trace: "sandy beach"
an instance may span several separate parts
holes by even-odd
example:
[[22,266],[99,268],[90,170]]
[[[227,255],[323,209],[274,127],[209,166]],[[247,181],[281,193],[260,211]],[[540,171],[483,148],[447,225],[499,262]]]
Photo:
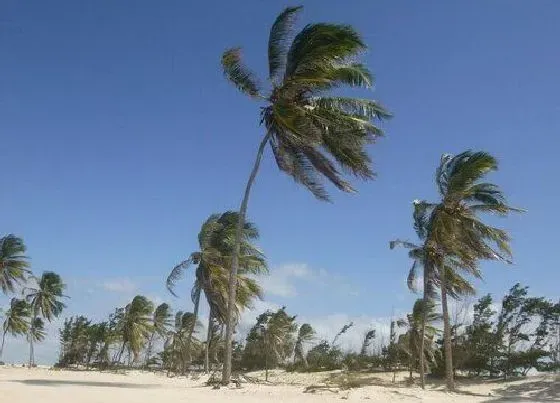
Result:
[[[4,400],[22,403],[40,402],[45,403],[90,403],[121,402],[150,403],[158,401],[171,402],[302,402],[306,403],[321,402],[333,402],[342,400],[380,402],[419,402],[547,402],[560,401],[560,377],[556,375],[542,375],[506,382],[487,381],[465,382],[459,383],[459,393],[445,393],[441,387],[431,385],[425,392],[417,387],[407,387],[404,382],[405,374],[398,378],[396,384],[391,384],[391,374],[365,374],[359,376],[368,386],[343,390],[327,379],[340,379],[340,374],[317,373],[311,374],[288,374],[281,371],[271,372],[271,384],[247,382],[238,387],[213,389],[204,385],[206,378],[168,378],[164,375],[134,371],[123,373],[84,371],[60,371],[40,368],[32,369],[4,367],[0,369],[0,394]],[[261,378],[263,373],[251,373],[251,379]]]

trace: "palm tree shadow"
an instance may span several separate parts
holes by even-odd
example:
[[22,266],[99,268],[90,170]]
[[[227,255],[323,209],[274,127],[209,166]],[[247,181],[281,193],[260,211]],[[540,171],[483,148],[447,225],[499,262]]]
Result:
[[509,385],[502,389],[495,391],[496,397],[486,400],[486,402],[560,402],[560,376],[543,379],[531,382],[527,382]]
[[24,380],[16,380],[10,381],[32,386],[48,386],[52,387],[69,386],[82,386],[93,387],[118,388],[141,389],[148,389],[159,388],[161,385],[151,384],[125,383],[123,382],[109,382],[87,381],[54,380],[40,379],[26,379]]

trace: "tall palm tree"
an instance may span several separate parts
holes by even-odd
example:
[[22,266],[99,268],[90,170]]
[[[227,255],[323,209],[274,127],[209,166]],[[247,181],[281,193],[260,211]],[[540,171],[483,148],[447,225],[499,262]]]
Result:
[[22,239],[11,234],[4,237],[0,238],[0,287],[4,294],[13,293],[17,285],[25,282],[26,276],[30,274],[28,258],[24,255],[26,248]]
[[423,210],[421,221],[427,244],[432,245],[435,257],[434,263],[439,276],[444,327],[444,345],[446,369],[446,384],[448,389],[454,389],[451,337],[447,299],[450,279],[449,274],[462,272],[476,277],[480,276],[479,264],[480,260],[498,260],[510,263],[511,253],[508,234],[504,230],[487,225],[478,217],[482,213],[491,213],[501,216],[506,216],[513,211],[521,211],[508,205],[505,196],[497,185],[482,181],[487,174],[498,169],[497,159],[485,152],[474,152],[469,150],[456,155],[444,154],[436,171],[436,183],[440,196],[439,203],[422,202]]
[[[32,345],[35,343],[43,341],[46,337],[45,324],[41,317],[35,317],[32,321],[29,329],[28,338],[30,345]],[[30,367],[35,364],[33,361],[30,361]]]
[[151,317],[154,309],[152,302],[148,300],[145,296],[137,295],[133,299],[125,308],[119,324],[118,329],[122,338],[122,342],[121,349],[118,355],[118,361],[120,361],[123,352],[127,347],[129,352],[133,354],[133,363],[137,360],[140,352],[152,333],[153,327]]
[[[185,260],[174,267],[167,279],[167,288],[175,296],[174,288],[176,283],[191,265],[197,265],[195,272],[195,281],[191,291],[191,298],[194,306],[195,324],[198,317],[201,295],[204,295],[210,307],[208,329],[208,342],[205,347],[209,348],[212,337],[211,329],[214,319],[222,324],[226,323],[229,274],[231,269],[236,227],[240,215],[235,212],[227,212],[222,214],[212,214],[203,224],[198,236],[199,250],[194,252]],[[259,236],[258,230],[252,222],[244,222],[242,234],[243,238],[240,249],[239,268],[237,275],[237,289],[234,316],[237,320],[241,311],[251,306],[252,301],[256,298],[262,298],[262,289],[252,276],[267,273],[267,267],[264,255],[253,243]],[[185,342],[187,351],[189,351],[193,328],[189,333]]]
[[309,367],[308,366],[306,355],[304,352],[304,345],[312,341],[315,336],[315,332],[311,325],[307,323],[303,323],[299,328],[297,337],[294,349],[294,362],[302,362],[305,368]]
[[31,311],[29,304],[23,299],[12,298],[10,302],[10,307],[5,314],[5,316],[2,328],[2,340],[0,348],[0,357],[1,359],[5,344],[5,338],[8,333],[14,337],[25,334],[29,331]]
[[[412,383],[412,373],[417,360],[421,366],[426,359],[429,362],[434,362],[434,352],[433,343],[437,330],[431,323],[441,320],[441,316],[435,312],[435,303],[430,299],[425,306],[425,300],[423,299],[417,299],[413,307],[412,313],[408,314],[405,322],[398,322],[400,326],[405,326],[408,328],[406,333],[402,337],[399,343],[400,346],[409,357],[409,364],[410,380]],[[424,360],[421,359],[421,355],[424,355]]]
[[[409,249],[409,256],[413,261],[407,279],[407,285],[411,291],[416,292],[420,268],[422,269],[423,291],[423,303],[428,307],[436,297],[436,290],[441,284],[441,277],[437,269],[441,257],[434,243],[427,240],[426,223],[428,219],[427,212],[431,205],[423,201],[415,201],[413,217],[415,231],[423,244],[415,244],[407,241],[395,240],[390,242],[391,249],[397,246],[402,246]],[[461,297],[474,294],[475,290],[471,283],[452,268],[460,264],[452,255],[448,255],[446,261],[446,271],[448,278],[446,288],[448,294],[457,299]],[[422,343],[419,354],[419,368],[421,387],[425,389],[425,371],[427,367],[425,361],[424,346]],[[424,339],[427,317],[423,317],[420,329],[420,339]],[[476,270],[472,273],[478,278],[481,274]],[[426,315],[429,311],[423,309],[422,314]]]
[[236,290],[235,283],[239,265],[237,259],[239,252],[250,192],[258,171],[265,148],[270,145],[279,169],[307,188],[320,200],[329,200],[328,194],[323,185],[323,179],[345,192],[354,192],[353,188],[345,178],[342,172],[364,179],[371,179],[374,175],[366,149],[366,145],[375,141],[383,132],[371,122],[390,116],[388,112],[376,101],[328,95],[330,90],[346,86],[370,88],[374,79],[365,65],[357,62],[359,55],[367,48],[360,36],[351,26],[324,23],[308,24],[295,36],[293,30],[296,18],[302,7],[287,7],[276,19],[270,30],[268,45],[268,56],[270,89],[263,89],[254,75],[242,62],[240,48],[227,49],[222,56],[222,65],[225,75],[240,91],[261,103],[260,122],[264,125],[265,133],[259,144],[256,158],[246,186],[240,209],[240,218],[237,229],[233,263],[229,281],[228,320],[226,327],[226,351],[223,375],[223,383],[229,383],[231,372],[232,338],[235,324],[233,311]]
[[42,321],[36,321],[41,317],[50,322],[55,318],[59,316],[66,305],[60,299],[66,296],[63,293],[66,286],[59,275],[50,271],[44,271],[40,279],[33,277],[33,279],[36,283],[36,287],[29,287],[25,288],[27,302],[31,305],[32,317],[31,322],[30,333],[28,340],[30,344],[30,353],[29,366],[31,367],[34,363],[34,342],[39,339],[30,334],[34,331],[39,332]]
[[172,324],[172,318],[171,307],[166,303],[161,303],[155,310],[152,319],[152,332],[149,338],[147,347],[146,352],[146,358],[145,365],[147,366],[149,361],[152,350],[153,344],[155,337],[166,337],[168,330]]

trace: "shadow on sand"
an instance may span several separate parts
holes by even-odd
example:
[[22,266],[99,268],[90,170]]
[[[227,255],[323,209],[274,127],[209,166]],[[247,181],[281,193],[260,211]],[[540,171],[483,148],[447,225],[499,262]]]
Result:
[[27,379],[25,380],[14,380],[10,381],[32,386],[49,386],[53,387],[66,386],[79,386],[94,387],[117,388],[142,389],[148,389],[159,388],[161,385],[115,382],[107,382],[85,381],[57,380],[35,379]]
[[510,384],[503,388],[494,391],[494,396],[485,402],[560,402],[560,375],[549,379],[542,380],[538,380],[531,382],[525,382],[517,384]]

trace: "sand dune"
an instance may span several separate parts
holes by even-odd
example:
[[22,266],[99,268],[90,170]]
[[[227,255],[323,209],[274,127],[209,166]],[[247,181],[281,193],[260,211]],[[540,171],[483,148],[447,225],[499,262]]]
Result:
[[[337,386],[344,383],[344,375],[337,373],[291,374],[280,371],[272,371],[270,378],[273,384],[255,383],[243,383],[240,388],[221,388],[217,390],[204,386],[205,377],[194,378],[168,378],[161,374],[154,374],[135,371],[120,373],[85,371],[59,371],[44,369],[0,368],[0,395],[4,401],[23,403],[102,403],[110,402],[119,403],[129,402],[142,403],[165,402],[301,402],[305,403],[351,401],[392,402],[537,402],[560,401],[560,377],[556,375],[539,376],[508,382],[489,382],[461,383],[459,392],[450,394],[443,391],[441,386],[433,385],[426,391],[404,385],[404,374],[399,377],[396,384],[391,383],[392,374],[361,375],[357,378],[352,376],[349,381],[358,380],[367,386],[350,389],[342,389]],[[251,373],[251,380],[262,379],[263,373]]]

